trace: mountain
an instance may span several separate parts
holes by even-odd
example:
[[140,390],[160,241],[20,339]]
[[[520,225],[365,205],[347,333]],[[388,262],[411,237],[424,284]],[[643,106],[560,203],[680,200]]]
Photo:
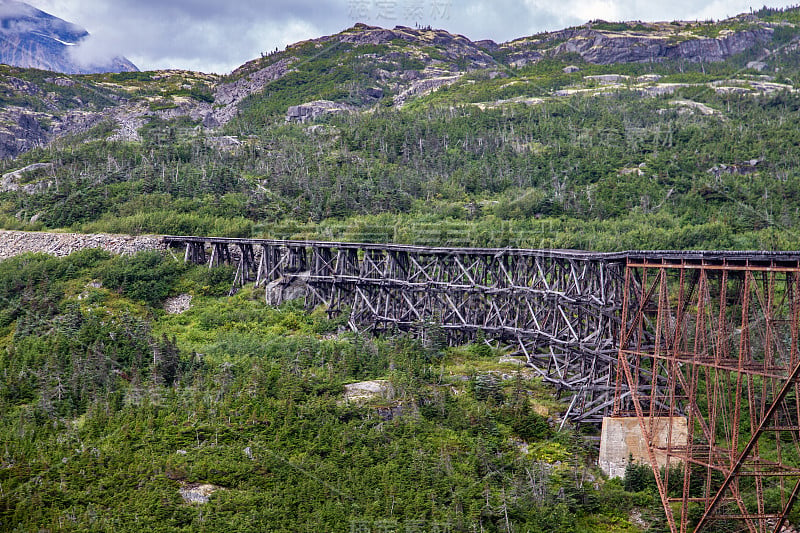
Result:
[[[356,25],[338,33],[300,42],[252,60],[225,76],[178,70],[70,75],[0,65],[0,224],[17,229],[74,228],[97,231],[236,234],[477,245],[558,246],[597,249],[712,247],[800,247],[800,237],[784,231],[765,244],[776,227],[800,226],[800,205],[793,180],[800,156],[795,126],[800,119],[800,9],[763,10],[720,21],[624,22],[591,21],[580,26],[499,43],[479,41],[441,29]],[[532,220],[547,220],[547,230],[532,230]]]
[[95,65],[82,65],[71,56],[70,49],[80,45],[90,34],[82,27],[53,16],[24,3],[13,0],[1,0],[0,5],[0,63],[27,68],[32,68],[72,74],[110,72],[134,71],[139,70],[126,58],[114,57],[103,64]]
[[[357,25],[255,58],[226,76],[178,70],[73,75],[0,64],[0,229],[55,231],[26,239],[17,232],[0,231],[0,248],[62,254],[74,240],[117,248],[145,233],[483,247],[597,250],[800,250],[800,9],[764,9],[722,21],[594,22],[504,42],[478,41],[441,29]],[[494,342],[447,348],[445,329],[412,311],[403,321],[424,335],[420,344],[385,325],[380,336],[350,333],[348,310],[321,306],[307,314],[298,300],[275,308],[263,304],[283,282],[240,287],[241,270],[184,265],[185,249],[112,258],[100,250],[85,250],[58,260],[40,252],[0,262],[0,531],[385,530],[636,532],[668,530],[651,473],[630,464],[624,483],[610,481],[598,470],[587,427],[573,433],[561,421],[566,410],[578,407],[561,386],[548,387]],[[341,250],[336,262],[360,262],[363,275],[388,268],[405,274],[420,296],[408,303],[419,310],[446,297],[451,318],[485,304],[505,314],[494,295],[453,297],[437,289],[442,281],[482,283],[501,292],[516,291],[510,280],[538,268],[540,261],[514,267],[503,253],[494,254],[482,270],[458,254],[459,272],[443,267],[436,253],[414,259]],[[736,337],[736,295],[753,294],[767,310],[790,298],[785,290],[767,294],[747,289],[748,279],[701,278],[687,273],[669,280],[700,296],[726,289],[732,302],[707,319]],[[552,291],[583,274],[579,261],[562,267],[544,261],[542,275]],[[775,476],[763,485],[767,514],[787,492]],[[769,440],[761,448],[762,457],[800,460]],[[309,267],[290,245],[287,270],[301,274]],[[786,313],[775,313],[775,334],[789,338]],[[575,322],[561,311],[541,318],[551,323]],[[82,32],[58,32],[56,39],[76,43]],[[539,307],[544,297],[531,296],[519,305]],[[584,327],[568,332],[590,341],[593,334]],[[349,392],[375,391],[363,404]],[[283,269],[274,253],[261,260]],[[313,261],[332,263],[330,254],[319,253]],[[651,279],[630,279],[645,290]],[[756,502],[745,495],[748,513]]]
[[[0,90],[6,93],[5,101],[13,106],[1,108],[6,134],[0,128],[0,157],[10,157],[63,135],[84,131],[102,121],[112,120],[120,138],[137,140],[137,129],[154,117],[170,119],[183,115],[209,129],[223,128],[233,120],[260,121],[283,117],[295,122],[307,122],[325,115],[366,111],[376,106],[400,108],[427,99],[491,106],[504,99],[556,96],[590,89],[599,82],[592,75],[610,75],[618,83],[625,79],[612,76],[626,70],[651,75],[638,81],[638,90],[648,93],[674,92],[675,85],[657,77],[692,70],[706,71],[706,65],[726,65],[738,85],[774,90],[767,78],[754,82],[747,77],[792,52],[800,32],[795,24],[782,19],[795,13],[762,11],[761,16],[748,14],[717,22],[618,22],[592,21],[581,26],[530,36],[499,44],[486,40],[478,42],[442,29],[399,27],[388,29],[359,23],[337,34],[300,42],[246,63],[225,77],[182,71],[171,71],[95,78],[37,77],[20,70],[0,77]],[[69,63],[68,44],[82,41],[86,31],[21,3],[8,1],[0,53],[52,70],[79,71],[77,66]],[[135,70],[134,66],[120,59],[100,70]],[[551,75],[555,64],[570,71]],[[43,119],[50,128],[36,128]]]

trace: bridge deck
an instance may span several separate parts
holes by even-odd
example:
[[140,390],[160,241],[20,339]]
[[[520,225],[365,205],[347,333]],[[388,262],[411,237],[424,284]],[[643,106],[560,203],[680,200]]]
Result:
[[617,252],[603,252],[569,249],[485,248],[455,247],[440,247],[387,243],[362,243],[331,241],[296,240],[186,236],[174,236],[170,235],[161,237],[166,244],[198,243],[215,244],[284,246],[291,247],[320,247],[342,249],[396,251],[440,255],[462,254],[473,255],[497,255],[550,257],[582,260],[625,261],[633,261],[651,264],[662,262],[668,264],[683,261],[690,263],[723,264],[743,264],[748,263],[760,265],[771,263],[786,265],[793,263],[800,263],[800,251],[765,251],[749,250],[745,251],[705,250],[632,250]]

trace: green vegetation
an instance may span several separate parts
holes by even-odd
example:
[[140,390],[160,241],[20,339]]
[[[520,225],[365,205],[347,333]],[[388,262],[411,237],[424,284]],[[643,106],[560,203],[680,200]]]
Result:
[[800,9],[798,6],[794,6],[785,8],[772,8],[764,6],[753,14],[761,20],[772,22],[788,22],[794,24],[800,23]]
[[[445,348],[436,344],[426,346],[402,337],[377,339],[341,332],[346,317],[329,319],[321,309],[307,314],[297,303],[270,309],[251,287],[227,298],[232,271],[187,266],[154,252],[124,258],[89,249],[59,260],[39,254],[22,256],[0,262],[0,432],[3,444],[0,460],[0,522],[3,530],[230,531],[276,530],[350,531],[354,524],[441,525],[456,531],[634,531],[628,515],[635,506],[652,519],[653,490],[637,486],[626,492],[618,481],[589,483],[591,450],[577,434],[556,431],[548,421],[557,408],[550,391],[514,365],[497,364],[498,353],[484,345]],[[367,379],[389,379],[395,393],[363,402],[344,402],[344,384]],[[192,309],[170,316],[160,308],[164,297],[188,290],[194,294]],[[179,492],[198,483],[217,486],[207,505],[185,503]]]
[[592,29],[601,31],[620,32],[628,31],[639,32],[651,32],[656,30],[652,27],[646,26],[640,23],[614,22],[609,22],[601,20],[597,20],[589,23]]
[[[254,61],[228,77],[228,82],[286,58],[291,72],[244,99],[235,118],[217,133],[202,129],[197,120],[159,118],[176,111],[179,97],[213,105],[214,76],[183,72],[102,74],[73,78],[59,86],[46,73],[4,67],[3,73],[46,85],[65,105],[94,91],[95,106],[112,105],[121,97],[145,99],[150,112],[136,142],[111,141],[114,123],[105,120],[84,133],[67,137],[0,164],[2,174],[44,161],[53,165],[21,177],[18,183],[29,188],[0,191],[0,225],[6,228],[342,239],[447,245],[575,247],[602,250],[634,248],[799,248],[797,228],[800,207],[796,121],[800,97],[789,91],[764,92],[756,87],[763,79],[741,72],[759,51],[747,51],[722,63],[663,62],[592,66],[575,54],[543,59],[518,68],[500,66],[468,72],[456,83],[408,100],[402,110],[391,106],[399,73],[422,68],[427,60],[446,70],[459,66],[442,44],[397,39],[381,44],[344,43],[334,39],[301,43]],[[330,99],[360,107],[360,112],[319,118],[320,128],[285,123],[287,107],[316,99]],[[765,59],[788,89],[800,76],[800,55],[782,52]],[[675,92],[657,96],[641,96],[654,83],[636,78],[655,74]],[[602,82],[584,77],[619,73],[622,87],[610,90]],[[696,23],[691,28],[737,29],[738,19],[716,23]],[[794,27],[775,27],[781,43],[797,37]],[[717,92],[714,82],[752,92],[747,94]],[[792,15],[797,10],[761,12],[760,19]],[[38,96],[26,95],[19,105],[45,106]],[[221,134],[233,136],[235,144],[220,143]],[[563,68],[578,64],[579,72],[565,74]],[[9,103],[22,96],[9,88]]]
[[[310,134],[303,127],[241,116],[228,132],[248,141],[231,150],[220,150],[188,121],[152,121],[142,129],[139,144],[99,140],[75,144],[68,140],[3,163],[3,173],[42,160],[54,165],[24,179],[52,184],[31,195],[21,190],[0,193],[0,221],[7,227],[22,229],[65,228],[82,231],[142,232],[243,236],[322,237],[438,244],[552,246],[610,250],[624,248],[798,248],[798,152],[794,118],[800,111],[800,97],[786,92],[758,97],[716,93],[705,86],[678,88],[675,94],[645,99],[625,90],[612,97],[577,96],[547,99],[543,104],[511,104],[483,110],[468,103],[452,107],[445,102],[470,96],[466,84],[439,91],[404,110],[380,109],[372,113],[329,118],[326,133]],[[536,78],[475,81],[475,99],[541,95]],[[705,114],[676,101],[707,105],[715,114]],[[674,74],[675,82],[691,76]]]
[[694,35],[707,38],[718,38],[729,32],[751,31],[761,27],[757,23],[742,21],[734,19],[726,21],[701,23],[693,24],[684,30]]
[[[592,66],[575,54],[549,57],[515,68],[501,64],[475,70],[444,45],[426,37],[415,43],[403,37],[378,44],[358,44],[332,39],[303,42],[263,56],[224,79],[236,80],[285,59],[290,71],[247,98],[221,132],[210,132],[186,117],[169,120],[183,98],[215,106],[213,88],[219,77],[185,72],[103,74],[57,78],[43,71],[1,68],[0,100],[38,110],[54,106],[42,94],[53,94],[61,114],[82,102],[96,109],[117,104],[123,98],[142,99],[150,113],[135,142],[110,141],[115,130],[111,121],[1,163],[0,172],[9,172],[37,162],[52,162],[52,167],[24,177],[27,190],[10,188],[0,193],[0,225],[8,228],[255,236],[384,238],[429,244],[560,246],[605,250],[632,247],[797,248],[798,211],[795,118],[799,107],[795,93],[754,89],[760,78],[741,74],[748,61],[761,57],[752,49],[720,63],[674,61]],[[471,68],[458,82],[408,101],[401,111],[391,105],[401,77],[433,63],[439,69]],[[286,108],[318,98],[350,103],[362,112],[319,119],[322,129],[285,123]],[[766,58],[769,68],[788,89],[800,75],[800,56],[786,50]],[[716,31],[748,29],[756,19],[671,25],[664,31]],[[640,93],[653,83],[635,79],[655,73],[662,83],[680,84],[672,94],[643,97]],[[592,27],[613,31],[662,31],[661,26],[595,21]],[[795,17],[797,10],[764,9],[754,16],[769,22]],[[610,90],[585,76],[623,74],[622,88]],[[789,43],[798,36],[795,27],[775,26],[776,43]],[[746,95],[715,92],[713,82],[753,91]],[[238,144],[223,147],[214,135],[232,135]],[[60,116],[35,120],[52,131]],[[42,92],[19,90],[21,81],[34,83]],[[760,162],[744,174],[738,170],[752,158]],[[506,62],[509,49],[494,52],[495,59]],[[569,64],[579,65],[580,72],[563,73]],[[534,37],[555,46],[546,34]]]
[[[606,251],[626,249],[800,249],[800,94],[800,57],[792,48],[796,27],[774,26],[776,53],[764,58],[759,47],[720,63],[672,61],[614,65],[590,65],[575,53],[510,67],[510,49],[494,50],[484,69],[430,38],[415,43],[399,38],[375,45],[313,40],[267,54],[225,77],[175,71],[58,77],[51,73],[0,66],[0,104],[41,112],[32,121],[53,132],[72,109],[101,110],[131,100],[146,111],[136,135],[120,141],[115,122],[107,119],[1,163],[0,228],[284,238],[495,247],[573,248]],[[664,526],[650,473],[632,464],[624,481],[607,481],[591,466],[595,450],[574,430],[555,430],[561,406],[548,388],[518,366],[497,362],[503,351],[480,343],[451,348],[398,335],[376,338],[349,333],[346,315],[329,317],[324,309],[305,310],[300,302],[270,309],[253,287],[231,292],[232,271],[188,266],[154,252],[123,258],[88,250],[63,259],[28,254],[0,264],[0,530],[339,531],[444,526],[454,531],[662,531]],[[245,99],[234,118],[218,130],[203,129],[198,114],[175,118],[176,110],[192,104],[219,110],[225,99],[214,99],[216,83],[238,80],[285,59],[288,71]],[[672,24],[668,28],[596,21],[595,30],[691,33],[711,37],[754,24],[734,19],[722,23]],[[286,123],[286,108],[322,98],[357,107],[354,113],[322,116],[313,124]],[[394,98],[431,66],[436,76],[463,71],[458,81],[394,106]],[[395,392],[360,402],[344,402],[345,384],[378,379],[390,382]],[[204,484],[218,487],[205,505],[185,503],[179,491]],[[163,311],[165,298],[191,293],[192,309],[174,316]],[[761,21],[796,20],[798,9],[757,11]],[[559,43],[543,34],[523,52],[542,53]],[[744,67],[756,58],[768,64],[760,75]],[[591,76],[619,74],[614,86]],[[10,114],[3,125],[13,129],[19,120]],[[36,162],[48,165],[12,174]]]

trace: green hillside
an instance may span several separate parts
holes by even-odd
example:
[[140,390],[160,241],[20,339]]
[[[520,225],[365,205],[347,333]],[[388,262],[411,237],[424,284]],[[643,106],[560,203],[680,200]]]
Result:
[[[14,78],[42,84],[65,110],[49,122],[62,121],[77,98],[96,123],[91,128],[55,137],[48,145],[3,161],[2,172],[23,171],[0,183],[0,223],[7,228],[288,237],[449,244],[585,248],[599,250],[630,248],[797,248],[798,194],[796,120],[799,100],[793,80],[800,74],[794,25],[773,26],[772,54],[751,48],[720,62],[669,60],[652,63],[592,64],[575,54],[557,55],[520,66],[509,60],[510,44],[489,52],[450,35],[443,45],[422,30],[374,44],[376,30],[358,26],[339,35],[295,45],[252,62],[223,79],[188,72],[132,73],[72,77],[74,87],[42,83],[39,72],[14,70]],[[225,88],[286,64],[289,70],[240,101],[231,119],[214,129],[202,126],[198,110],[220,110]],[[287,107],[319,100],[333,101],[343,109],[301,123],[286,121]],[[44,108],[35,95],[7,97],[9,102],[36,110]],[[125,112],[135,117],[130,136],[121,136],[118,122]],[[766,20],[795,16],[793,11],[762,14]],[[736,23],[720,23],[719,32],[735,32]],[[698,26],[681,27],[680,35],[700,32]],[[428,91],[420,80],[443,85]],[[46,163],[33,171],[23,170],[33,163]]]

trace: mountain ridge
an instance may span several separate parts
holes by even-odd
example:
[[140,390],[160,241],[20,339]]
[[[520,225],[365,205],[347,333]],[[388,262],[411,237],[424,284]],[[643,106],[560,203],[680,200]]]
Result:
[[[684,65],[720,64],[740,56],[750,60],[740,62],[759,66],[756,71],[766,68],[765,58],[792,51],[800,39],[800,30],[795,23],[774,19],[781,16],[768,11],[767,16],[741,15],[718,22],[620,22],[592,21],[580,26],[523,37],[499,44],[488,40],[477,41],[440,29],[397,26],[391,29],[359,23],[340,32],[288,45],[285,49],[248,61],[226,76],[176,70],[84,76],[45,76],[18,69],[0,72],[0,92],[6,91],[0,107],[5,126],[0,126],[0,157],[12,157],[65,135],[84,132],[105,120],[115,124],[115,139],[139,140],[137,130],[154,117],[170,120],[183,116],[210,130],[219,129],[247,114],[264,114],[263,120],[312,120],[332,112],[358,112],[383,106],[403,107],[451,86],[451,94],[468,95],[466,101],[486,107],[590,90],[597,80],[576,73],[617,74],[612,68],[625,65],[660,77],[660,72],[684,70]],[[539,71],[544,72],[552,65],[559,64],[553,89],[538,88],[530,95],[525,87],[541,85]],[[496,98],[476,99],[477,89],[502,78],[510,81],[490,90]],[[670,92],[675,88],[658,86],[657,79],[641,85],[642,94]],[[76,26],[63,23],[72,30],[59,33],[66,40],[81,35]],[[560,76],[562,67],[569,77]]]

